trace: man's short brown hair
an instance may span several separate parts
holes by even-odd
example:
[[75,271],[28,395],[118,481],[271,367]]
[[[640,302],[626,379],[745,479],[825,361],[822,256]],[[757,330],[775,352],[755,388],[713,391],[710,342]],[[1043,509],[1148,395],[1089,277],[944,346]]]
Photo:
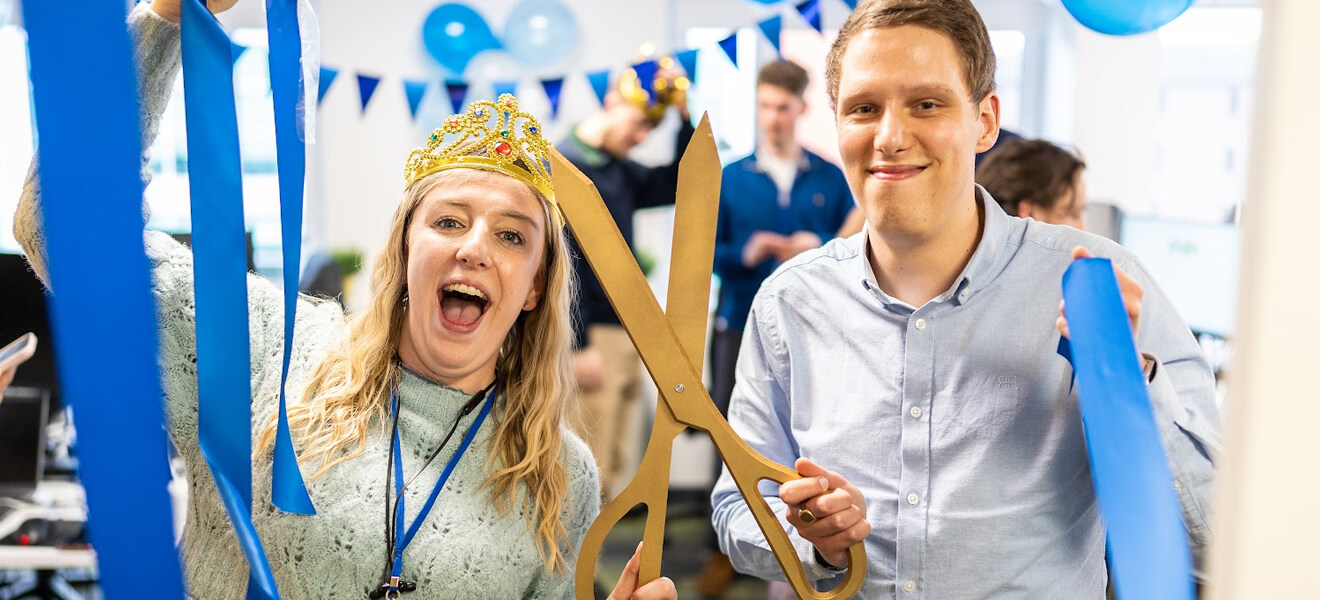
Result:
[[877,28],[915,25],[943,33],[953,41],[964,70],[964,79],[972,101],[979,102],[995,89],[996,60],[984,22],[970,0],[864,0],[852,13],[841,28],[828,54],[826,66],[827,91],[832,110],[837,106],[842,57],[851,39],[859,33]]
[[986,189],[1009,215],[1018,216],[1019,203],[1025,201],[1044,210],[1050,210],[1066,193],[1075,192],[1077,174],[1086,166],[1083,160],[1073,153],[1046,140],[1014,139],[987,153],[976,172],[975,181]]
[[804,96],[804,93],[809,81],[809,76],[805,69],[793,61],[780,59],[766,64],[760,69],[758,74],[757,85],[771,85],[783,89],[800,98]]

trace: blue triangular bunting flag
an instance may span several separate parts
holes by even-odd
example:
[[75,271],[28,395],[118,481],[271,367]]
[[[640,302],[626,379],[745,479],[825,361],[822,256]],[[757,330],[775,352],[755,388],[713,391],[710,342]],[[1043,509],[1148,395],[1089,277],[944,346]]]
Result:
[[338,74],[338,70],[323,66],[320,70],[320,74],[318,80],[319,86],[317,100],[319,104],[324,97],[328,89]]
[[776,53],[780,53],[780,40],[782,28],[782,18],[779,14],[758,23],[760,29],[775,49]]
[[405,79],[403,82],[405,94],[408,102],[411,116],[416,118],[422,98],[425,94],[427,86],[427,82],[410,80]]
[[807,0],[796,5],[796,9],[802,16],[819,34],[822,30],[820,4],[820,0]]
[[358,74],[357,77],[360,95],[362,113],[364,112],[379,83],[381,78]]
[[658,68],[658,63],[654,60],[648,60],[632,65],[632,68],[636,74],[638,81],[642,88],[647,94],[649,99],[652,93],[653,85]]
[[600,103],[604,105],[606,96],[609,90],[610,74],[608,69],[587,73],[588,80]]
[[557,119],[559,109],[562,86],[564,79],[562,77],[558,78],[541,80],[542,87],[550,103],[551,111],[551,119]]
[[857,0],[843,0],[848,6],[850,9],[854,9],[855,11],[857,4]]
[[454,113],[457,114],[462,112],[468,89],[468,84],[458,81],[448,81],[444,84]]
[[502,95],[507,93],[515,96],[518,83],[515,79],[510,81],[496,81],[492,82],[493,89],[495,98],[497,99]]
[[738,67],[737,52],[737,33],[735,30],[727,37],[719,41],[718,44],[735,67]]
[[695,84],[697,77],[696,77],[698,49],[689,49],[675,54],[675,58],[683,68],[690,80]]

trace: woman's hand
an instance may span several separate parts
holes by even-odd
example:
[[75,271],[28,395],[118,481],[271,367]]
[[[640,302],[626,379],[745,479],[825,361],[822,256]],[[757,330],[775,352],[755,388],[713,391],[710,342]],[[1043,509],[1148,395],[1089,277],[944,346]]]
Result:
[[627,564],[616,586],[609,596],[607,600],[677,600],[677,593],[673,581],[666,577],[660,577],[638,588],[637,584],[639,579],[641,542]]
[[[164,19],[176,25],[180,23],[181,13],[181,2],[190,0],[153,0],[150,5],[151,9]],[[207,5],[213,14],[218,14],[234,6],[238,0],[207,0]]]

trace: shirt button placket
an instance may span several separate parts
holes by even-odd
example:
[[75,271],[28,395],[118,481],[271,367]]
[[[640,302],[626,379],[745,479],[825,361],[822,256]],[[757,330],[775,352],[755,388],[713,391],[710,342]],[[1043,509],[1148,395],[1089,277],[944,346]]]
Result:
[[904,356],[903,403],[910,418],[901,419],[902,436],[901,447],[902,465],[898,485],[908,493],[899,496],[898,523],[896,545],[896,575],[904,597],[918,597],[916,582],[920,577],[923,567],[921,558],[928,544],[926,524],[929,520],[929,502],[922,502],[922,497],[930,488],[931,450],[931,420],[926,418],[934,392],[934,339],[933,322],[925,317],[914,314],[909,317]]

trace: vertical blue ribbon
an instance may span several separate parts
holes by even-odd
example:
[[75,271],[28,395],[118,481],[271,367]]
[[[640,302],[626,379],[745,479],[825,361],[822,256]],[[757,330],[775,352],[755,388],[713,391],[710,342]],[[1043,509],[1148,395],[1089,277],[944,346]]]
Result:
[[338,74],[338,70],[322,66],[320,69],[320,74],[318,80],[319,86],[317,100],[318,104],[322,101],[326,93]]
[[357,77],[362,113],[364,113],[378,85],[381,78],[358,74]]
[[414,119],[416,118],[421,102],[425,94],[427,86],[427,82],[423,80],[421,81],[405,79],[403,82],[404,90],[409,106],[410,114]]
[[560,103],[560,101],[564,79],[561,77],[541,80],[542,87],[549,101],[551,109],[551,119],[557,119]]
[[462,113],[468,89],[468,84],[458,81],[447,81],[445,84],[446,91],[454,114],[458,114]]
[[1189,600],[1194,597],[1189,543],[1179,503],[1154,419],[1146,384],[1112,265],[1108,259],[1083,259],[1075,261],[1063,276],[1063,287],[1079,400],[1096,494],[1107,531],[1109,561],[1118,597],[1124,600]]
[[605,104],[605,99],[609,90],[610,76],[609,68],[597,71],[586,73],[587,78],[598,100],[602,106]]
[[819,34],[822,30],[820,3],[820,0],[807,0],[795,6],[798,12]]
[[737,50],[737,31],[735,30],[728,36],[717,43],[734,66],[738,67]]
[[198,382],[199,445],[215,479],[218,490],[249,564],[248,598],[277,599],[275,581],[251,519],[251,408],[250,355],[246,277],[246,241],[244,229],[240,154],[229,38],[201,0],[182,1],[182,44],[189,178],[192,210]]
[[782,18],[779,14],[759,22],[758,26],[763,33],[775,49],[776,53],[780,53],[780,41],[782,29]]
[[695,84],[697,80],[697,67],[698,49],[688,49],[675,54],[675,57],[682,66],[691,82]]
[[512,95],[516,95],[516,90],[518,83],[516,80],[503,80],[499,81],[494,81],[492,84],[494,95],[496,99],[503,94],[507,93]]
[[[75,410],[79,424],[80,476],[87,493],[90,537],[98,552],[102,588],[109,599],[142,596],[145,584],[154,598],[183,599],[183,580],[173,542],[161,400],[163,396],[157,370],[156,317],[142,235],[141,129],[136,95],[133,48],[125,26],[124,2],[83,2],[75,7],[46,0],[24,0],[23,11],[28,37],[36,121],[41,135],[38,160],[52,289],[52,322],[64,400]],[[227,46],[221,60],[230,60]]]
[[300,473],[289,430],[285,387],[290,365],[300,277],[305,171],[305,146],[299,134],[298,104],[301,97],[301,45],[296,0],[267,0],[267,26],[269,47],[269,69],[273,99],[281,220],[284,302],[284,342],[276,438],[273,457],[272,503],[282,511],[307,515],[316,513]]

